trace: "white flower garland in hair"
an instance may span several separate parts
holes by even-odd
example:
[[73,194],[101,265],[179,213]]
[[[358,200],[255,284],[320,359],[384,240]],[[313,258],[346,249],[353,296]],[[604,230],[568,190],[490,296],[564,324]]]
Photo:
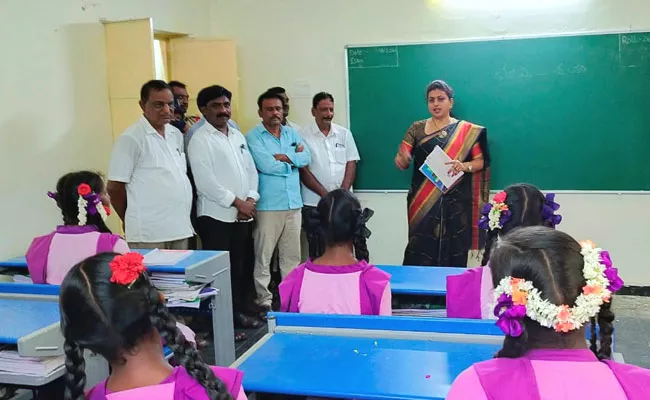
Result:
[[[589,241],[581,243],[584,262],[583,273],[586,283],[581,293],[577,298],[573,307],[566,305],[556,305],[541,297],[540,291],[529,281],[509,276],[504,277],[495,289],[495,297],[497,305],[495,309],[495,315],[502,319],[516,319],[524,314],[509,313],[508,311],[517,307],[521,310],[525,309],[525,315],[545,327],[552,328],[557,332],[567,332],[580,328],[599,312],[603,303],[609,302],[613,292],[618,290],[622,284],[616,269],[612,267],[608,252],[606,256],[606,262],[604,252]],[[608,280],[608,274],[614,281]]]
[[78,213],[77,217],[79,226],[85,226],[87,223],[87,208],[88,202],[80,195],[78,198]]
[[102,203],[100,199],[96,205],[97,211],[104,222],[106,222],[108,215],[103,203]]

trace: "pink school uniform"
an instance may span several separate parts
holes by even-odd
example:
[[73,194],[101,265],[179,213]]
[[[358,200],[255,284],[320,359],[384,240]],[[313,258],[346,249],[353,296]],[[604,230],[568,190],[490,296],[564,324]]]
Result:
[[[78,226],[74,225],[58,226],[55,231],[49,234],[35,238],[27,251],[26,258],[32,281],[37,284],[45,284],[60,285],[66,275],[73,266],[89,257],[106,252],[112,252],[123,254],[130,251],[126,242],[118,235],[107,233],[102,233],[93,225]],[[196,344],[195,333],[187,326],[177,323],[178,327],[189,342]]]
[[600,362],[589,349],[565,350],[546,349],[544,350],[531,350],[523,357],[515,359],[499,358],[475,364],[460,374],[453,384],[447,396],[447,400],[541,400],[574,399],[640,400],[650,398],[650,371],[639,367],[607,361]]
[[55,231],[49,234],[35,238],[29,248],[26,256],[29,272],[34,283],[60,285],[66,275],[73,266],[87,258],[105,252],[125,253],[129,251],[128,245],[120,236],[109,233],[102,233],[93,225],[78,226],[67,225],[57,227]]
[[373,315],[392,315],[390,280],[390,275],[364,261],[352,265],[342,266],[330,266],[313,264],[310,260],[292,271],[282,282],[279,287],[281,302],[281,311],[288,312],[327,314]]
[[[159,400],[199,400],[208,399],[206,390],[195,379],[191,377],[183,367],[176,367],[170,376],[161,382],[159,385],[139,388],[126,391],[111,393],[106,387],[106,381],[101,382],[90,390],[86,397],[90,400],[130,400],[152,398]],[[225,385],[228,391],[235,400],[245,400],[246,398],[242,385],[243,373],[238,370],[229,368],[212,366],[211,368],[215,374]]]
[[494,318],[493,314],[494,310],[494,294],[491,270],[488,266],[469,269],[460,274],[447,276],[446,281],[446,287],[447,291],[446,300],[447,317],[452,318],[485,319],[489,319]]

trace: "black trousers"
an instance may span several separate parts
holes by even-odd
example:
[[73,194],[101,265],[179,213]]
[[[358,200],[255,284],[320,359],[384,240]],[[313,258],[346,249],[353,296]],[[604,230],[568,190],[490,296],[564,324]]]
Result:
[[197,222],[199,235],[202,243],[202,249],[207,250],[230,251],[231,275],[231,285],[233,308],[235,313],[244,311],[244,307],[250,295],[250,291],[253,287],[253,265],[249,261],[250,255],[246,255],[250,250],[250,242],[252,234],[252,222],[233,222],[231,223],[219,221],[207,216],[199,216]]

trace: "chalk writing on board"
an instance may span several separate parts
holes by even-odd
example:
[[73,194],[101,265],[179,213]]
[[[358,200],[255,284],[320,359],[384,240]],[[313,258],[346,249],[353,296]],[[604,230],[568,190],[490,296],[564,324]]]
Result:
[[531,72],[528,68],[523,66],[519,67],[512,67],[504,66],[495,72],[494,78],[498,81],[527,80],[536,77],[540,77],[553,75],[558,76],[575,75],[587,73],[587,67],[580,64],[571,65],[559,64],[551,71],[545,71]]
[[639,33],[637,34],[621,34],[620,37],[621,44],[626,45],[628,45],[640,43],[650,43],[650,33]]
[[650,33],[638,33],[634,34],[623,34],[619,35],[619,60],[623,67],[630,68],[642,66],[647,66],[650,62]]
[[348,49],[348,65],[350,69],[379,68],[392,68],[399,67],[399,52],[397,46],[381,46],[377,47],[352,48]]

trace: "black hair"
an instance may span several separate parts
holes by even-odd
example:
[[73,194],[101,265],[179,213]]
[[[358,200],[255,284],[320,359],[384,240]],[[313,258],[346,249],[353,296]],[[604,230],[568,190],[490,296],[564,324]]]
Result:
[[198,94],[197,99],[197,105],[199,108],[207,106],[207,103],[217,98],[225,96],[228,100],[232,100],[232,93],[224,87],[218,85],[214,85],[202,89]]
[[[54,197],[57,205],[60,209],[63,217],[63,221],[65,225],[78,225],[79,222],[78,217],[79,210],[78,205],[79,196],[78,191],[78,186],[85,183],[90,186],[91,190],[99,196],[105,191],[105,184],[103,178],[99,173],[88,171],[79,171],[66,174],[58,180]],[[98,212],[94,214],[87,213],[87,225],[93,225],[97,227],[100,232],[111,233],[109,229]],[[104,207],[101,203],[97,207]]]
[[66,356],[65,395],[66,400],[84,399],[84,387],[86,379],[84,368],[83,349],[102,355],[109,362],[114,364],[126,363],[123,354],[133,351],[143,338],[157,331],[168,346],[173,350],[175,358],[199,384],[205,388],[210,399],[232,399],[223,382],[216,378],[211,368],[203,362],[199,353],[184,337],[177,327],[175,319],[169,312],[159,291],[153,287],[147,274],[141,274],[130,286],[110,282],[112,274],[110,267],[111,262],[117,254],[113,253],[102,253],[89,258],[74,266],[63,280],[60,291],[61,329],[65,340],[64,347]]
[[324,100],[330,99],[329,100],[333,102],[334,102],[334,98],[333,97],[330,93],[324,92],[319,92],[313,97],[312,104],[313,108],[317,108],[319,103]]
[[169,82],[168,85],[171,88],[177,88],[186,89],[186,84],[183,83],[179,81],[173,80]]
[[161,80],[150,80],[142,86],[140,93],[140,98],[142,102],[146,102],[150,95],[151,91],[155,91],[170,90],[171,92],[171,88],[168,84]]
[[280,100],[284,108],[284,101],[282,97],[278,93],[269,91],[266,91],[259,96],[257,102],[258,107],[261,111],[262,105],[264,100],[272,99],[276,99]]
[[369,253],[366,242],[371,233],[365,225],[374,212],[368,209],[363,209],[357,198],[349,191],[342,189],[337,189],[330,192],[320,200],[314,213],[307,222],[308,239],[310,246],[310,258],[316,258],[322,256],[327,247],[345,243],[352,242],[356,259],[369,261]]
[[[499,239],[494,249],[491,261],[492,278],[495,288],[505,276],[524,279],[531,282],[540,293],[542,298],[556,305],[574,306],[577,299],[586,283],[583,273],[584,260],[579,243],[566,233],[547,227],[537,226],[516,229]],[[583,340],[584,334],[581,330],[568,333],[558,333],[553,329],[544,327],[526,316],[523,321],[523,334],[518,337],[506,336],[502,349],[497,353],[496,357],[515,358],[521,357],[531,348],[572,348],[576,334]],[[611,349],[614,315],[611,309],[611,298],[609,303],[604,303],[596,317],[600,328],[599,339],[595,333],[595,324],[592,320],[591,349],[600,359],[611,359]],[[600,339],[600,347],[596,340]]]
[[450,100],[454,98],[454,92],[451,86],[444,81],[440,80],[434,80],[427,86],[425,94],[426,99],[428,100],[429,93],[434,90],[440,90],[446,93]]
[[282,94],[286,94],[286,92],[285,88],[278,86],[270,88],[266,91],[269,93],[278,94],[278,95]]
[[545,196],[539,189],[532,185],[528,184],[516,184],[507,187],[504,191],[507,196],[505,202],[511,212],[511,216],[501,229],[488,230],[486,236],[486,243],[481,265],[486,265],[490,260],[491,248],[500,235],[506,234],[516,227],[537,226],[550,226],[549,222],[545,221],[542,212],[545,202]]

